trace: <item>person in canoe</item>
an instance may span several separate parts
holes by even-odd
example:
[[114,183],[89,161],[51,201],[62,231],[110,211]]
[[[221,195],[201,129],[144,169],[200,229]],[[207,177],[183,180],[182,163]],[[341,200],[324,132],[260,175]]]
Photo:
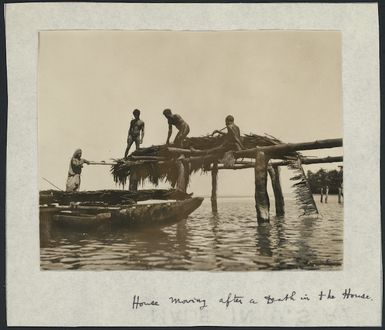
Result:
[[124,158],[128,158],[129,151],[133,143],[135,142],[136,150],[139,149],[139,145],[143,143],[144,133],[145,124],[144,123],[140,118],[140,110],[136,109],[133,111],[134,119],[131,120],[127,139],[127,149],[126,147]]
[[174,140],[174,145],[179,147],[183,147],[183,142],[185,138],[186,138],[190,131],[190,128],[188,124],[184,121],[180,115],[176,114],[172,114],[171,110],[170,109],[166,109],[163,111],[163,115],[167,118],[169,127],[168,132],[168,134],[166,144],[169,145],[170,143],[170,138],[172,134],[172,126],[175,126],[178,130],[178,132]]
[[86,160],[81,158],[82,154],[82,150],[81,149],[77,149],[74,153],[72,157],[70,162],[67,181],[66,186],[66,191],[78,191],[80,187],[81,178],[80,177],[82,170],[83,164],[89,164],[90,162]]

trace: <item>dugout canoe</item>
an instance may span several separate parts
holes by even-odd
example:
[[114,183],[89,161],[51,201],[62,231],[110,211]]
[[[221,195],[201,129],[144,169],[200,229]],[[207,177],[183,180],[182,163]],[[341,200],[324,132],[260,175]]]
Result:
[[40,214],[45,213],[51,214],[52,223],[60,226],[86,228],[93,228],[105,225],[123,227],[160,227],[169,226],[179,222],[197,209],[203,203],[203,198],[199,197],[195,197],[180,201],[149,204],[137,204],[130,206],[101,207],[95,206],[60,207],[40,208]]

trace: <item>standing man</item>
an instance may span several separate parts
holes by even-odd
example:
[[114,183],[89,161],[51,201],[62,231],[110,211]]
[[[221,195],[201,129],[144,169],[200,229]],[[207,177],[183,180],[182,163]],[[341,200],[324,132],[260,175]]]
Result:
[[124,158],[127,158],[132,144],[135,142],[136,148],[136,150],[139,149],[139,145],[143,143],[144,133],[144,127],[145,125],[143,121],[139,119],[140,117],[140,110],[136,109],[133,112],[134,118],[135,119],[131,120],[129,131],[128,130],[127,147],[125,153]]
[[80,186],[81,179],[80,177],[82,170],[82,168],[84,163],[89,164],[90,162],[86,160],[81,158],[82,154],[82,150],[81,149],[77,149],[74,153],[72,158],[71,159],[69,167],[68,176],[66,186],[66,191],[72,192],[77,191],[79,190]]
[[167,118],[169,127],[168,132],[168,134],[166,144],[170,144],[170,138],[172,134],[172,126],[174,125],[178,130],[178,132],[176,136],[174,141],[174,145],[181,147],[183,146],[183,140],[186,138],[190,131],[189,125],[184,121],[180,115],[176,114],[172,114],[171,110],[170,109],[166,109],[163,111],[163,115]]

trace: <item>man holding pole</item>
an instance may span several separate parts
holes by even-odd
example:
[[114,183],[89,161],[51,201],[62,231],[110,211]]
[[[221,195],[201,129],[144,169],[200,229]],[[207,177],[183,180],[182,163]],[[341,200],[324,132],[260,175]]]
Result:
[[223,132],[221,131],[223,130],[216,130],[211,134],[219,133],[217,134],[225,135],[225,139],[224,143],[220,146],[221,148],[225,146],[230,145],[234,146],[238,150],[242,150],[246,148],[242,145],[240,130],[238,126],[234,124],[234,118],[232,115],[228,115],[225,119],[225,122],[227,130],[227,134]]
[[72,158],[70,162],[67,180],[66,187],[66,191],[78,191],[80,187],[81,178],[80,177],[82,170],[83,164],[90,164],[90,162],[86,160],[81,158],[82,154],[82,150],[81,149],[77,149],[74,153]]

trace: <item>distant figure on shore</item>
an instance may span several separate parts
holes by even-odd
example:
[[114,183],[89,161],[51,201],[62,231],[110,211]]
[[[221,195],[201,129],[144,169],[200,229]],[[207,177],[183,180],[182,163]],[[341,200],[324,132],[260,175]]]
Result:
[[169,145],[170,143],[170,138],[172,134],[172,126],[175,126],[178,130],[178,132],[174,140],[174,145],[179,147],[183,147],[183,142],[185,138],[186,138],[190,131],[190,128],[188,124],[184,121],[180,115],[176,114],[172,114],[171,110],[170,109],[166,109],[163,111],[163,115],[167,118],[169,127],[168,132],[168,134],[166,144]]
[[72,157],[70,162],[67,181],[66,186],[66,191],[78,191],[80,187],[81,178],[80,177],[82,170],[83,165],[84,163],[89,164],[89,161],[86,160],[81,158],[82,154],[82,150],[81,149],[77,149],[74,153]]
[[235,146],[237,150],[241,150],[246,148],[242,145],[242,140],[239,127],[234,123],[234,118],[232,115],[228,115],[225,119],[226,129],[227,127],[227,133],[225,133],[220,130],[216,130],[211,134],[219,133],[217,134],[225,135],[225,139],[224,143],[220,146],[221,148],[230,144],[231,145]]
[[127,149],[126,147],[124,158],[128,158],[129,151],[133,143],[135,142],[136,150],[139,149],[139,145],[143,143],[144,133],[144,129],[145,125],[143,121],[141,120],[140,119],[140,110],[136,109],[133,112],[134,117],[135,118],[131,120],[127,140]]

